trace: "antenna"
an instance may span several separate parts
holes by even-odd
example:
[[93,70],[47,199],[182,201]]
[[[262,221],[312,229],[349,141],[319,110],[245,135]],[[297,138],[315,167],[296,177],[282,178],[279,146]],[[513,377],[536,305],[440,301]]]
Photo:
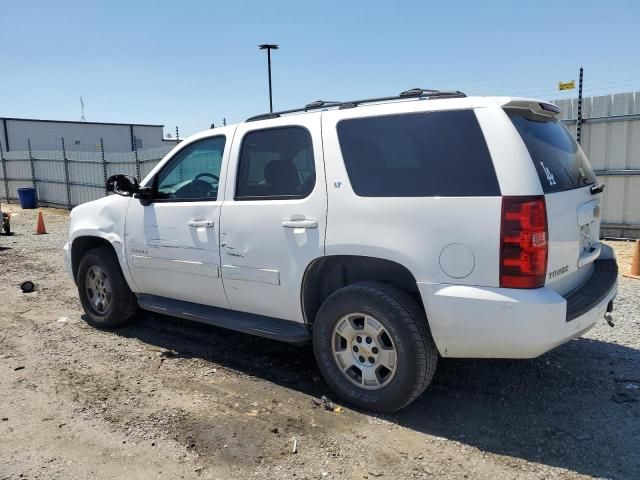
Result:
[[86,121],[84,111],[84,106],[85,108],[83,97],[81,96],[80,95],[81,113],[81,121],[84,122]]

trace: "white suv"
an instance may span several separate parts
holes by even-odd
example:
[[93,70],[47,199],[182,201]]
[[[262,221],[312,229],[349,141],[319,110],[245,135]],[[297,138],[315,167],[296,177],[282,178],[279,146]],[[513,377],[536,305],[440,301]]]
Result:
[[312,339],[317,363],[326,381],[338,396],[356,406],[380,412],[399,410],[420,395],[431,381],[439,357],[533,358],[589,330],[599,318],[610,315],[617,289],[617,266],[612,250],[599,242],[602,189],[581,149],[556,117],[558,107],[538,100],[500,97],[467,97],[462,93],[413,89],[398,96],[346,102],[314,102],[301,109],[257,116],[243,123],[204,131],[177,145],[140,184],[131,177],[116,175],[107,182],[114,195],[76,207],[71,214],[69,241],[64,249],[67,267],[77,286],[89,323],[108,329],[130,321],[140,308],[298,344]]

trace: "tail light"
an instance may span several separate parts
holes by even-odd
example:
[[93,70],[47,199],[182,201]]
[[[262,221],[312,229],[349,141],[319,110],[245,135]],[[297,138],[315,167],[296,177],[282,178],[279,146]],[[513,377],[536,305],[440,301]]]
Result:
[[509,196],[502,199],[501,235],[500,258],[500,286],[506,288],[538,288],[544,285],[546,276],[548,249],[548,233],[546,207],[544,196]]

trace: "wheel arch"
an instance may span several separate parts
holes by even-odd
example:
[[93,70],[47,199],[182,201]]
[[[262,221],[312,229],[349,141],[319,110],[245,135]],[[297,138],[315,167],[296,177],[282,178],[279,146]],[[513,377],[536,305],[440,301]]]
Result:
[[102,247],[106,247],[112,251],[116,259],[120,259],[113,244],[107,239],[103,237],[92,235],[81,235],[74,239],[71,244],[71,264],[74,281],[76,279],[80,262],[83,256],[89,251],[95,248]]
[[307,324],[313,324],[317,313],[325,299],[339,289],[354,283],[366,281],[381,281],[395,286],[412,295],[424,309],[415,277],[408,268],[394,261],[376,257],[352,255],[333,255],[319,258],[315,260],[308,265],[303,277],[301,292],[301,302],[304,319]]

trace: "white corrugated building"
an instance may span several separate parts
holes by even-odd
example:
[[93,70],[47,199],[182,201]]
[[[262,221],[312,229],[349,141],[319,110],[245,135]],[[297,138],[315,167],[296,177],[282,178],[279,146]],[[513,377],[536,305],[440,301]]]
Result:
[[163,125],[133,124],[99,122],[67,121],[0,117],[0,142],[4,152],[28,150],[28,143],[30,139],[32,151],[53,151],[61,149],[62,137],[65,142],[65,150],[70,151],[95,152],[100,150],[100,139],[103,139],[105,152],[120,153],[133,151],[135,146],[139,150],[165,147],[175,143],[175,139],[167,140],[163,137]]
[[[632,238],[640,238],[640,92],[621,93],[583,98],[583,118],[581,132],[581,146],[599,178],[599,182],[607,184],[603,194],[603,219],[602,234],[606,236]],[[577,99],[555,100],[561,111],[560,117],[572,133],[576,135]]]

